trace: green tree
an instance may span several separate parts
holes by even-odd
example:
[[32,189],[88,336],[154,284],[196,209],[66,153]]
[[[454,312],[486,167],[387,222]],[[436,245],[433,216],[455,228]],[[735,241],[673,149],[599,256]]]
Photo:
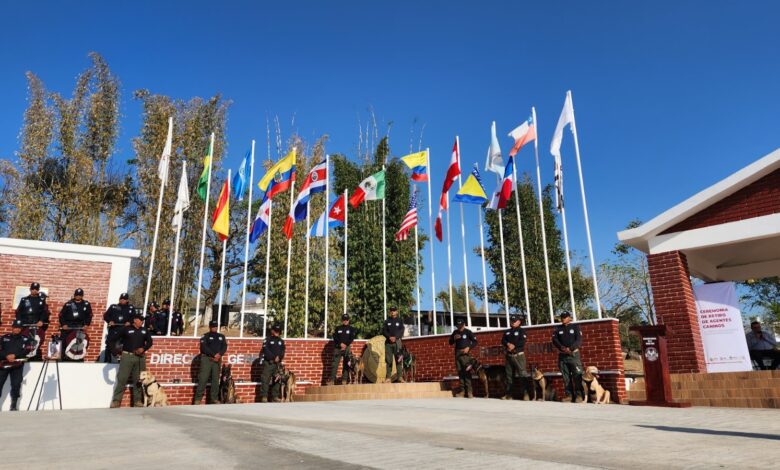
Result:
[[[447,312],[451,311],[459,313],[463,313],[466,312],[466,305],[465,301],[467,288],[464,282],[459,285],[453,285],[453,308],[450,310],[449,303],[449,289],[444,289],[438,292],[436,296],[436,300],[441,303],[441,304]],[[468,299],[470,312],[478,312],[476,304],[470,292],[469,293]]]
[[745,289],[745,293],[741,296],[741,300],[757,311],[762,317],[764,322],[771,323],[780,321],[780,277],[769,277],[760,279],[750,279],[741,284]]

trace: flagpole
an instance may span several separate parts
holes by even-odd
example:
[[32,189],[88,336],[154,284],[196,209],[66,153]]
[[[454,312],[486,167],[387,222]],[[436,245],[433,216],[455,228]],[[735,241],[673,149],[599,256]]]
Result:
[[570,90],[567,92],[569,100],[572,102],[572,114],[571,131],[573,135],[575,147],[575,153],[577,162],[582,201],[585,223],[593,282],[595,299],[597,308],[598,318],[601,319],[602,317],[596,270],[589,224],[589,219],[585,194],[585,189],[578,142],[578,136],[576,128],[576,120],[574,115],[572,94]]
[[533,324],[531,315],[526,268],[524,249],[524,243],[522,229],[520,205],[520,197],[518,188],[517,171],[517,161],[513,160],[513,175],[515,187],[514,189],[515,195],[517,223],[518,227],[519,240],[521,259],[521,263],[526,311],[528,318],[528,324],[529,326]]
[[329,180],[330,170],[329,155],[326,155],[326,179],[325,202],[325,209],[326,213],[325,218],[325,266],[324,273],[325,277],[324,282],[324,315],[323,338],[328,339],[328,334],[327,328],[328,320],[329,292],[329,237],[330,225],[329,227],[330,218],[329,209],[330,211],[329,196]]
[[346,315],[347,313],[347,299],[348,291],[347,293],[348,281],[348,204],[348,191],[346,188],[344,191],[344,200],[345,220],[344,243],[344,289],[343,310],[343,314]]
[[[449,306],[451,325],[451,329],[455,330],[454,329],[454,312],[453,295],[452,274],[451,251],[450,221],[450,212],[448,207],[446,211],[447,225],[447,250],[448,272],[449,301]],[[448,194],[444,197],[448,198]]]
[[417,316],[417,328],[418,336],[421,336],[422,333],[421,328],[421,301],[420,296],[419,273],[419,241],[417,225],[416,223],[414,228],[415,232],[415,255],[416,269],[415,273],[416,283]]
[[[148,302],[151,286],[151,279],[152,279],[158,234],[161,213],[161,209],[165,186],[167,182],[167,172],[166,174],[166,178],[161,180],[158,201],[154,235],[153,236],[153,243],[151,256],[144,301],[143,313],[144,319],[146,316]],[[169,117],[168,125],[169,131],[168,129],[169,134],[172,133],[173,117]],[[167,136],[166,138],[166,145],[167,143]]]
[[[291,258],[292,246],[292,237],[288,241],[287,266],[286,285],[285,300],[284,323],[284,338],[288,338],[288,325],[289,303]],[[293,212],[295,185],[295,181],[292,179],[290,189],[290,213]]]
[[311,198],[307,202],[306,227],[306,243],[305,282],[305,286],[304,327],[304,338],[308,338],[309,307],[309,277],[310,255],[310,236],[309,232],[310,226],[310,215],[311,211],[309,205]]
[[[264,312],[267,320],[268,313],[269,285],[270,259],[271,247],[272,212],[273,203],[271,199],[269,202],[269,212],[267,233],[266,254],[265,282],[264,301]],[[265,327],[263,333],[263,337],[267,336]]]
[[247,223],[245,246],[244,268],[244,272],[242,292],[242,301],[240,317],[240,330],[239,337],[243,337],[245,317],[246,294],[247,286],[247,279],[249,252],[249,238],[251,225],[252,209],[253,172],[255,148],[255,141],[253,138],[251,146],[250,167],[249,190],[248,200]]
[[[383,289],[384,311],[384,319],[387,319],[387,277],[386,254],[386,194],[382,197],[382,244],[383,266]],[[385,171],[385,164],[382,168],[383,174]],[[385,185],[385,190],[386,193],[387,187]],[[386,185],[386,180],[385,178],[385,184]]]
[[482,262],[482,273],[484,302],[484,306],[486,319],[486,327],[490,327],[489,311],[488,288],[487,286],[486,265],[484,243],[484,230],[482,218],[482,206],[477,206],[478,216],[478,221],[480,232],[480,250]]
[[433,320],[433,334],[436,334],[437,326],[436,301],[435,282],[435,272],[434,265],[435,263],[433,242],[434,232],[433,226],[432,207],[431,184],[430,157],[430,151],[428,147],[426,150],[426,169],[428,176],[427,182],[428,196],[429,219],[430,241],[429,239],[431,260],[431,291]]
[[[464,271],[465,299],[466,304],[467,322],[468,327],[471,328],[472,324],[470,312],[469,298],[470,300],[468,276],[468,269],[466,247],[465,225],[463,204],[459,204],[460,208],[461,229],[462,241],[462,248]],[[459,136],[456,136],[456,143],[458,151],[458,162],[459,168],[461,167],[460,162],[460,153]],[[458,177],[459,191],[462,187],[462,181],[461,172],[459,172]]]
[[540,217],[545,266],[546,282],[550,320],[551,323],[555,323],[553,305],[550,277],[545,225],[544,211],[542,189],[540,171],[540,167],[538,151],[538,128],[535,107],[532,107],[532,116],[536,137],[534,140],[534,145],[536,165],[536,170]]
[[200,312],[200,305],[202,285],[203,269],[205,251],[206,235],[206,231],[208,216],[208,211],[210,195],[210,184],[214,158],[213,154],[215,135],[212,131],[210,138],[209,151],[209,164],[206,194],[206,198],[204,206],[204,213],[202,235],[202,240],[200,258],[197,295],[196,296],[196,315],[193,336],[197,337],[198,324]]
[[[180,217],[179,223],[177,227],[177,231],[175,243],[175,252],[173,266],[173,270],[171,292],[170,296],[171,308],[175,310],[175,296],[178,266],[178,262],[181,230],[183,223],[184,211],[182,210]],[[173,313],[171,310],[168,317],[168,335],[170,337]],[[186,160],[182,160],[182,175],[186,175]]]
[[[219,300],[218,307],[218,314],[217,318],[218,326],[218,333],[221,329],[221,325],[222,309],[224,298],[224,277],[226,254],[226,249],[227,237],[223,241],[222,252],[222,256],[220,278]],[[227,191],[227,198],[229,203],[230,194],[231,172],[229,168],[226,181]]]
[[502,273],[503,278],[502,280],[504,297],[505,309],[505,314],[508,326],[510,325],[509,318],[509,307],[508,292],[505,257],[504,240],[503,234],[502,209],[497,209],[498,213],[499,228],[501,253]]
[[577,319],[575,302],[573,290],[573,286],[571,270],[570,256],[565,213],[565,209],[562,204],[560,210],[561,215],[564,237],[566,260],[569,288],[571,305],[573,321]]

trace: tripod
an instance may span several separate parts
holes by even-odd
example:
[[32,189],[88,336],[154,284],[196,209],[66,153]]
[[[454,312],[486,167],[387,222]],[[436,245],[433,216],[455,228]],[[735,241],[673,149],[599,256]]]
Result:
[[[29,411],[36,393],[38,391],[38,396],[36,400],[36,405],[35,410],[38,411],[40,406],[40,402],[42,397],[44,386],[46,380],[45,375],[48,370],[49,363],[53,361],[55,363],[59,404],[59,409],[62,410],[62,401],[60,380],[59,361],[48,358],[43,361],[41,369],[27,407],[27,411]],[[40,383],[40,391],[37,389]]]

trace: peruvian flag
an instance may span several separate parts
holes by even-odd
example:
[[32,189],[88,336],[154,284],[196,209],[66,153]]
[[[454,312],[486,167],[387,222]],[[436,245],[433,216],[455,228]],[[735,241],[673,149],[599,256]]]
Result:
[[510,132],[508,135],[514,139],[515,143],[509,154],[511,157],[515,156],[520,149],[526,144],[536,140],[536,134],[535,125],[532,117],[530,117],[519,126]]
[[294,223],[305,219],[308,211],[308,203],[311,195],[325,191],[327,183],[328,160],[327,159],[313,167],[305,179],[290,213],[285,221],[283,230],[288,239],[292,238]]
[[452,152],[451,159],[443,185],[442,192],[440,199],[440,205],[435,224],[435,233],[437,238],[441,243],[442,239],[442,212],[448,210],[448,192],[457,178],[461,173],[459,164],[460,156],[458,140],[456,137]]
[[514,159],[511,155],[506,165],[502,182],[498,196],[497,209],[504,209],[507,207],[507,203],[512,193],[516,186],[513,173]]

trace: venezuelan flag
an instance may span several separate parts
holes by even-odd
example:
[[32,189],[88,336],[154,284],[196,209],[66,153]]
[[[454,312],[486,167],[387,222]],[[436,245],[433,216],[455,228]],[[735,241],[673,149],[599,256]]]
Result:
[[428,180],[427,168],[428,162],[428,151],[423,151],[404,156],[400,159],[412,170],[411,180],[418,182],[427,182]]
[[474,169],[456,195],[452,200],[455,202],[474,204],[483,204],[489,200],[481,183],[479,172],[475,165]]
[[264,199],[272,199],[274,195],[287,191],[295,180],[296,164],[296,151],[294,147],[288,154],[274,165],[268,171],[263,177],[258,184],[259,189],[265,193]]

